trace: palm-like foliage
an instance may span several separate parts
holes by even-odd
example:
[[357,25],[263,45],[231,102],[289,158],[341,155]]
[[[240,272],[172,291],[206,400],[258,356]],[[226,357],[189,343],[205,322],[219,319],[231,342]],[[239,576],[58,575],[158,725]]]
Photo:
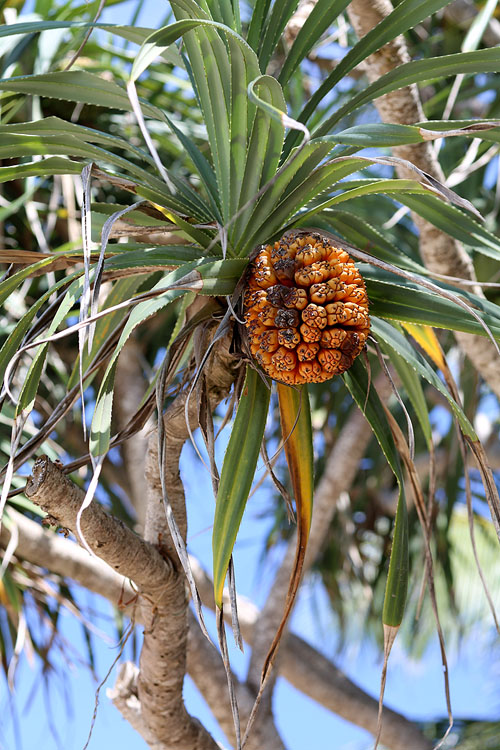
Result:
[[[367,86],[354,79],[348,91],[340,87],[350,72],[396,35],[409,31],[448,4],[440,0],[403,0],[381,24],[352,47],[322,80],[303,80],[307,57],[347,8],[346,1],[319,0],[298,33],[283,37],[297,2],[253,2],[240,17],[239,4],[230,0],[172,0],[169,22],[159,30],[107,25],[96,31],[72,69],[63,69],[86,24],[80,20],[82,8],[54,5],[46,17],[3,26],[4,72],[1,82],[3,123],[0,127],[1,176],[7,201],[3,216],[13,240],[2,260],[13,264],[0,284],[0,298],[5,305],[5,333],[0,359],[4,390],[4,455],[15,472],[39,452],[64,455],[51,433],[66,430],[75,444],[65,444],[65,455],[98,461],[142,426],[154,409],[154,387],[161,365],[163,389],[177,387],[193,352],[194,325],[185,318],[195,294],[215,298],[202,306],[196,321],[217,318],[221,336],[236,319],[241,280],[254,249],[293,228],[315,227],[352,246],[367,286],[374,339],[401,379],[403,399],[418,421],[417,452],[430,449],[432,442],[428,403],[422,382],[445,398],[467,442],[477,447],[478,438],[449,381],[444,385],[436,370],[446,370],[434,335],[428,332],[428,358],[418,349],[404,324],[412,324],[415,339],[426,334],[424,326],[475,333],[500,341],[500,312],[494,297],[487,299],[430,278],[418,255],[417,240],[409,219],[383,231],[393,209],[388,196],[475,250],[486,278],[500,255],[500,242],[471,204],[415,168],[413,180],[386,176],[398,160],[390,156],[392,147],[444,138],[443,163],[451,173],[471,139],[476,139],[479,156],[500,140],[494,104],[479,122],[467,110],[468,83],[483,75],[485,88],[495,88],[488,75],[500,70],[499,48],[474,49],[441,57],[433,50]],[[374,588],[386,588],[383,624],[398,628],[405,604],[408,573],[408,531],[401,458],[411,464],[410,453],[370,382],[380,367],[376,354],[364,363],[358,359],[342,380],[309,387],[314,421],[322,413],[325,441],[342,426],[354,400],[365,413],[400,488],[387,588],[385,578],[389,530],[379,534]],[[249,364],[221,477],[214,526],[214,579],[216,603],[221,606],[224,579],[255,469],[269,406],[269,387]],[[288,609],[297,588],[311,514],[313,462],[308,392],[278,386],[282,423],[299,524],[299,541]],[[381,95],[411,84],[439,80],[445,87],[457,75],[465,75],[460,120],[441,120],[437,94],[426,103],[432,123],[408,125],[363,122],[366,107]],[[137,328],[145,336],[144,355],[150,370],[150,385],[139,412],[122,431],[114,432],[113,401],[117,360]],[[75,207],[65,204],[69,175],[83,175],[83,250],[75,232]],[[81,420],[74,407],[83,391],[94,406],[87,449],[72,426]],[[467,193],[490,218],[496,206],[473,176]],[[130,520],[109,470],[102,478],[114,512]],[[333,562],[331,545],[320,563],[325,577],[343,565],[343,555]],[[368,491],[362,475],[354,490],[360,507],[366,508]],[[5,594],[12,604],[17,596],[14,575],[6,571]],[[79,334],[78,355],[56,332]],[[492,480],[487,490],[495,521],[500,509]],[[59,44],[44,58],[49,33],[60,33]],[[21,289],[29,303],[20,311],[13,302]],[[51,174],[63,191],[64,201],[49,182]],[[12,486],[23,487],[22,477],[13,473]],[[329,590],[338,594],[338,578],[332,577]],[[454,513],[448,508],[445,540]],[[80,325],[75,324],[75,308],[80,304]],[[188,369],[192,389],[198,376]],[[31,252],[33,237],[41,255]],[[128,42],[140,46],[133,56]],[[366,540],[366,528],[354,532]],[[25,421],[31,412],[36,428]],[[26,202],[27,212],[14,213]]]

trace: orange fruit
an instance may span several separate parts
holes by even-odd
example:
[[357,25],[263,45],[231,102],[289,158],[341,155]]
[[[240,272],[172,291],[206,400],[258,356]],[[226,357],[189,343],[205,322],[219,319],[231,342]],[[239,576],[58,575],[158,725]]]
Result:
[[301,384],[309,382],[323,382],[348,369],[364,347],[370,328],[367,296],[364,281],[347,252],[319,233],[298,231],[285,234],[278,242],[260,247],[256,256],[249,265],[243,299],[244,317],[250,351],[257,362],[272,379],[289,384]]

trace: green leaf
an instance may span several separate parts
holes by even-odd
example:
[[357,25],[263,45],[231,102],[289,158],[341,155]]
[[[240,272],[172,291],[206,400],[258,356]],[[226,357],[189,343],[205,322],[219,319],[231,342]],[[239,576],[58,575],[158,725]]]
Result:
[[212,261],[205,259],[202,265],[196,265],[195,270],[187,275],[198,277],[199,281],[193,278],[193,283],[196,291],[203,295],[209,295],[224,296],[233,294],[237,283],[241,277],[247,265],[247,259],[243,259],[229,258],[230,259]]
[[195,19],[186,19],[152,32],[143,42],[139,51],[135,57],[130,76],[130,80],[135,82],[149,66],[165,49],[176,41],[186,33],[198,27],[201,21],[197,18]]
[[415,125],[406,125],[379,123],[368,123],[351,127],[336,134],[327,136],[331,142],[360,148],[389,147],[422,143],[448,137],[466,137],[479,138],[496,142],[500,141],[500,128],[497,121],[480,120],[476,121],[442,121],[438,123],[431,121]]
[[0,167],[0,183],[24,178],[32,176],[38,176],[43,178],[49,175],[56,174],[81,174],[82,168],[82,163],[73,161],[62,157],[50,157],[34,162],[27,162],[10,166],[4,166]]
[[[414,409],[418,419],[429,450],[432,448],[432,431],[426,399],[418,372],[394,349],[390,349],[390,361],[397,373]],[[382,342],[381,349],[387,352],[388,348]]]
[[382,260],[415,273],[426,274],[425,267],[417,263],[402,252],[397,246],[393,244],[381,233],[364,219],[353,213],[340,209],[327,209],[320,214],[316,215],[314,220],[315,226],[322,227],[329,231],[339,234],[353,245],[373,255]]
[[92,423],[90,445],[90,449],[93,455],[104,455],[109,447],[112,393],[116,360],[133,330],[187,291],[195,291],[202,294],[224,295],[231,294],[246,265],[246,261],[239,259],[231,259],[220,261],[212,261],[204,259],[185,264],[176,269],[152,287],[151,291],[165,292],[152,299],[138,302],[132,311],[124,327],[106,370],[96,402],[96,411],[99,404],[98,415]]
[[117,362],[115,358],[111,365],[107,370],[100,387],[94,410],[90,431],[89,450],[91,454],[96,457],[105,455],[109,449],[111,430],[112,409],[114,393],[114,382]]
[[[471,316],[453,302],[424,289],[417,284],[403,279],[396,281],[394,275],[364,264],[358,264],[366,284],[371,313],[380,317],[429,325],[435,327],[486,335],[484,328]],[[488,326],[496,340],[500,341],[500,317],[480,309],[476,311]],[[473,295],[467,295],[468,300],[472,300]]]
[[425,195],[429,194],[430,188],[415,180],[407,179],[376,179],[376,180],[364,182],[361,186],[344,191],[305,211],[301,216],[301,221],[306,222],[313,216],[332,206],[363,196],[376,194],[397,195],[412,193],[421,193]]
[[144,180],[148,176],[146,171],[136,165],[132,162],[109,151],[86,143],[83,139],[69,134],[47,135],[42,131],[31,134],[25,134],[21,125],[20,132],[13,132],[16,126],[9,126],[9,132],[2,132],[0,142],[0,157],[5,158],[21,157],[31,155],[62,154],[80,157],[101,162],[105,161],[129,172],[134,176]]
[[192,139],[185,135],[164,112],[164,118],[192,160],[195,167],[201,179],[201,184],[205,189],[209,198],[213,213],[214,218],[221,222],[219,199],[217,184],[212,167],[201,151],[197,148]]
[[351,112],[378,97],[409,85],[421,82],[426,82],[460,74],[467,75],[500,71],[500,49],[496,47],[476,51],[459,53],[450,55],[413,61],[400,65],[386,74],[370,85],[363,91],[353,97],[333,115],[314,131],[315,136],[325,135],[334,125]]
[[270,188],[266,191],[253,210],[247,225],[253,230],[251,234],[247,233],[244,239],[235,250],[241,255],[250,251],[261,242],[269,240],[277,231],[283,229],[287,222],[299,209],[322,191],[327,189],[344,177],[364,166],[361,160],[337,163],[328,163],[314,169],[322,154],[330,149],[327,143],[321,143],[309,144],[292,160],[282,165],[276,179]]
[[217,497],[212,541],[213,551],[213,575],[215,604],[221,608],[224,582],[229,562],[253,479],[265,428],[270,396],[270,391],[257,372],[252,367],[247,367],[246,377],[223,464]]
[[[261,149],[263,153],[263,158],[258,159],[258,163],[262,165],[259,187],[262,187],[275,176],[280,160],[284,137],[285,127],[293,127],[293,121],[286,113],[287,107],[281,86],[272,76],[262,75],[250,82],[247,88],[247,94],[250,100],[255,103],[267,127],[262,133]],[[247,157],[247,164],[253,154],[249,153]],[[258,137],[260,128],[256,127],[256,133]],[[252,140],[255,135],[252,131]],[[266,114],[270,117],[264,119]]]
[[440,378],[427,361],[418,351],[415,347],[410,344],[399,328],[388,322],[371,315],[371,327],[372,331],[380,342],[383,349],[390,354],[392,360],[396,364],[402,359],[411,367],[419,379],[423,378],[447,399],[463,433],[474,441],[478,439],[473,427],[463,411],[462,407],[456,402]]
[[230,230],[231,239],[236,247],[248,232],[248,224],[255,205],[253,200],[259,189],[265,185],[275,174],[278,166],[284,139],[284,128],[280,114],[286,111],[286,105],[281,87],[275,79],[269,76],[260,76],[248,85],[248,95],[258,107],[254,120],[247,149],[243,175],[240,186],[238,207],[239,213]]
[[[394,124],[378,123],[368,123],[348,128],[336,134],[328,136],[331,141],[335,143],[363,148],[386,147],[422,143],[433,138],[424,138],[419,127],[415,126]],[[426,124],[430,128],[432,123]],[[448,122],[448,127],[453,123]]]
[[[371,54],[379,49],[398,35],[407,31],[447,4],[450,0],[404,0],[395,7],[393,11],[361,39],[338,64],[312,96],[298,118],[302,122],[306,122],[315,112],[318,106],[330,92],[335,85],[355,67]],[[284,156],[286,156],[297,141],[296,133],[290,133],[285,142]],[[321,130],[326,133],[330,129],[330,125]]]
[[[237,119],[233,133],[246,148],[248,121],[246,117],[242,133],[241,107],[246,94],[246,85],[260,73],[255,53],[241,37],[228,27],[206,18],[195,17],[181,20],[161,30],[150,38],[150,42],[169,43],[179,36],[183,37],[190,63],[193,81],[203,114],[218,186],[223,223],[227,223],[231,215],[231,198],[233,187],[231,181],[232,143],[231,119],[236,113]],[[189,14],[199,16],[201,12],[199,7],[184,0],[173,0],[172,6],[177,17]],[[237,81],[232,73],[232,59],[242,63]],[[223,31],[227,40],[226,45],[218,32]]]
[[241,33],[241,26],[240,15],[239,0],[208,0],[208,4],[213,18],[240,33]]
[[274,2],[260,39],[259,50],[259,62],[261,70],[265,71],[278,42],[287,23],[298,5],[298,0],[281,0],[278,2]]
[[[22,269],[0,282],[0,305],[3,305],[10,295],[21,286],[21,282],[46,266],[52,264],[55,256],[51,257],[45,258]],[[0,252],[0,262],[1,260],[1,250]]]
[[307,181],[311,174],[322,164],[332,149],[332,145],[330,141],[326,139],[316,139],[311,141],[301,148],[295,149],[285,162],[281,166],[279,171],[281,180],[283,175],[291,174],[291,178],[287,176],[287,181],[284,185],[280,198],[283,199],[287,196],[300,185]]
[[248,44],[255,50],[258,50],[259,44],[262,37],[262,33],[271,2],[271,0],[256,0],[253,9],[250,21],[247,37]]
[[[106,179],[113,185],[146,199],[155,205],[175,227],[178,227],[196,242],[206,247],[212,242],[212,237],[209,233],[182,217],[195,218],[200,221],[211,220],[209,208],[203,204],[202,199],[194,194],[189,187],[185,186],[189,193],[189,199],[184,203],[179,192],[175,198],[169,193],[164,182],[150,175],[147,178],[146,182],[133,181],[122,175],[112,173],[107,170],[100,168],[97,174],[99,178]],[[196,205],[190,200],[194,197]],[[185,194],[186,190],[182,189],[180,192]],[[176,184],[176,177],[172,181]]]
[[[366,167],[370,159],[362,157],[344,157],[329,161],[307,174],[301,169],[304,180],[297,185],[298,179],[293,179],[294,189],[290,191],[291,179],[287,188],[279,190],[284,196],[273,211],[266,213],[271,200],[286,179],[276,181],[269,192],[269,197],[266,193],[257,206],[249,223],[253,227],[258,227],[254,235],[247,236],[246,247],[253,247],[261,241],[262,232],[261,227],[265,230],[264,240],[272,237],[277,230],[290,222],[290,227],[296,223],[307,224],[312,217],[333,205],[368,194],[385,193],[403,194],[410,193],[428,193],[431,188],[414,180],[359,180],[351,190],[346,190],[293,217],[295,212],[325,191],[330,189],[344,177]],[[342,188],[352,184],[343,182]]]
[[[86,370],[101,348],[109,339],[128,313],[129,309],[125,308],[108,314],[96,322],[91,351],[84,347],[83,352],[82,372],[84,373],[84,388],[90,384],[90,379],[85,377]],[[100,309],[104,310],[118,304],[132,296],[140,285],[144,289],[144,275],[119,279],[112,287]],[[66,387],[68,391],[78,383],[80,374],[80,358],[78,354]]]
[[321,36],[329,27],[338,16],[349,5],[349,0],[319,0],[313,6],[312,10],[301,27],[286,58],[278,78],[282,87],[286,84],[300,63],[319,40]]
[[351,367],[343,376],[344,381],[354,399],[365,415],[395,475],[399,488],[399,497],[394,528],[392,548],[384,600],[383,617],[383,624],[398,627],[402,620],[406,601],[409,565],[408,554],[408,519],[402,472],[398,453],[384,407],[374,389],[369,383],[367,372],[357,358]]
[[399,627],[403,618],[407,596],[409,572],[409,548],[407,508],[404,490],[401,485],[398,500],[393,535],[389,567],[385,592],[382,618],[383,624],[392,627]]
[[[29,412],[33,409],[49,346],[49,344],[43,344],[35,350],[35,355],[26,375],[23,384],[16,409],[16,416],[23,412]],[[56,332],[59,326],[78,302],[81,296],[85,281],[81,276],[72,282],[69,288],[60,303],[58,308],[47,329],[42,333],[41,338],[44,339],[48,338]]]
[[462,211],[449,204],[444,203],[435,197],[428,195],[403,195],[398,198],[399,201],[447,234],[457,239],[480,253],[496,260],[500,260],[500,239]]
[[[343,183],[344,192],[319,205],[326,207],[332,202],[340,202],[351,197],[356,197],[373,192],[377,192],[376,184],[380,185],[383,192],[393,192],[392,186],[397,191],[401,190],[402,193],[411,192],[421,192],[421,187],[427,192],[438,195],[440,198],[475,214],[481,219],[483,218],[471,202],[461,197],[443,183],[417,167],[407,160],[391,156],[340,156],[332,159],[323,166],[323,170],[328,174],[328,170],[338,164],[347,164],[359,166],[359,168],[373,164],[387,165],[392,167],[403,166],[414,175],[419,189],[412,189],[413,180],[391,180],[377,179],[369,181],[358,180],[355,186],[348,183]],[[346,191],[346,187],[351,187],[351,192]]]
[[54,285],[44,294],[37,299],[16,325],[0,349],[0,382],[3,382],[7,366],[22,344],[25,336],[33,320],[37,314],[50,297],[62,287],[68,285],[74,279],[82,275],[84,270],[79,270],[69,276],[62,279]]
[[135,155],[140,162],[147,162],[154,167],[154,161],[147,152],[133,145],[129,140],[88,127],[83,126],[76,123],[67,122],[55,116],[45,118],[29,122],[4,125],[0,125],[0,135],[10,133],[31,135],[35,137],[40,136],[72,136],[85,143],[103,144],[109,147],[118,148]]
[[[229,118],[230,126],[230,182],[229,209],[228,216],[234,216],[238,207],[248,153],[248,143],[251,124],[254,120],[256,112],[254,104],[247,94],[247,87],[252,79],[259,75],[258,61],[246,54],[242,47],[234,43],[230,44],[231,98]],[[268,153],[264,142],[261,146],[264,153]]]
[[206,219],[211,218],[207,208],[193,190],[179,179],[172,179],[178,190],[178,196],[172,196],[166,187],[164,182],[133,162],[101,147],[92,145],[84,140],[83,133],[90,129],[83,129],[77,135],[61,132],[57,135],[48,135],[43,132],[32,134],[25,134],[25,126],[21,125],[20,132],[14,132],[17,126],[9,126],[9,131],[1,134],[0,147],[0,157],[8,158],[21,157],[33,154],[41,155],[52,154],[62,154],[81,157],[99,164],[108,163],[122,170],[141,182],[144,187],[138,185],[134,192],[141,190],[151,196],[152,201],[157,200],[178,212]]
[[44,31],[68,28],[85,30],[89,28],[100,28],[137,44],[141,44],[150,34],[152,30],[147,28],[101,23],[93,23],[78,21],[53,21],[38,20],[34,21],[11,24],[0,27],[0,38],[14,35],[40,33]]
[[105,260],[105,269],[131,269],[135,268],[139,269],[155,266],[177,266],[192,260],[202,259],[204,257],[201,248],[180,245],[178,246],[170,245],[149,247],[145,244],[143,249],[126,250],[126,246],[121,243],[117,245],[108,245],[107,251],[118,253],[110,257]]
[[347,388],[368,421],[397,480],[402,483],[401,467],[399,458],[382,404],[374,388],[370,384],[366,370],[358,358],[354,362],[350,369],[342,375]]
[[[408,127],[416,127],[422,130],[429,130],[433,133],[446,133],[452,126],[459,136],[463,130],[466,136],[470,135],[478,137],[485,141],[500,142],[500,126],[498,120],[478,119],[466,120],[433,120],[417,123],[413,126]],[[497,123],[495,127],[491,127],[493,123]]]
[[34,408],[36,396],[38,392],[39,383],[42,376],[49,344],[45,344],[38,349],[25,377],[16,407],[16,417],[23,413],[26,415]]
[[[56,99],[83,103],[97,106],[125,111],[132,111],[132,107],[125,90],[116,83],[87,72],[70,70],[70,71],[55,72],[38,75],[30,75],[0,79],[0,90],[30,95],[34,95]],[[155,119],[162,119],[161,111],[147,102],[141,101],[144,114]]]

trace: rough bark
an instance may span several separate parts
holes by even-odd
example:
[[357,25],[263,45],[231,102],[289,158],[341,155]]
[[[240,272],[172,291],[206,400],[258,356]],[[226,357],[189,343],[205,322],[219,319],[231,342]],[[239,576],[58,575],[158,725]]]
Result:
[[[158,440],[155,432],[150,440],[146,462],[147,504],[144,536],[147,540],[156,545],[163,555],[174,562],[175,573],[168,597],[161,602],[143,600],[143,618],[148,624],[141,653],[138,683],[138,693],[146,723],[159,741],[172,743],[172,747],[184,750],[197,750],[208,746],[206,742],[207,733],[195,724],[185,710],[182,695],[183,681],[186,669],[188,593],[185,577],[169,532],[165,514],[159,468]],[[194,393],[190,398],[187,390],[177,396],[164,415],[164,457],[166,493],[179,529],[185,541],[187,525],[184,491],[179,472],[179,461],[182,448],[189,435],[186,416],[192,431],[198,426],[199,400]],[[215,347],[204,372],[211,409],[228,396],[235,377],[235,363],[227,349],[229,341]],[[209,337],[201,344],[204,351],[210,337],[206,330],[198,335]]]
[[[100,558],[90,556],[88,552],[69,539],[45,529],[40,525],[9,506],[8,515],[17,528],[18,539],[16,548],[14,552],[15,556],[54,573],[72,579],[91,591],[100,594],[130,617],[134,615],[133,609],[137,600],[137,591],[133,589],[128,579],[114,570]],[[51,505],[50,493],[54,486],[54,482],[50,485],[41,485],[37,494],[38,501],[44,505]],[[0,547],[6,549],[10,535],[3,524],[0,534]],[[69,480],[59,473],[55,476],[65,489]],[[161,558],[157,562],[164,571],[164,562]],[[83,492],[79,497],[83,499]]]
[[[186,638],[186,625],[184,621],[178,623],[174,616],[168,623],[163,622],[170,606],[178,607],[178,590],[184,588],[184,579],[170,559],[163,557],[155,547],[139,537],[116,519],[106,513],[95,501],[82,515],[81,527],[84,536],[91,549],[117,572],[135,582],[148,606],[142,620],[146,623],[145,641],[155,642],[158,630],[162,635],[165,628],[169,631],[168,637],[172,642],[174,627],[183,627],[184,633],[180,638]],[[173,661],[165,667],[165,656],[157,654],[158,673],[166,669],[172,682],[179,686],[177,695],[169,696],[171,703],[158,705],[158,695],[155,684],[147,681],[143,695],[139,692],[145,739],[152,748],[166,750],[214,750],[218,746],[198,721],[187,714],[182,701],[182,688],[185,654],[176,653]],[[36,460],[25,494],[50,515],[51,519],[67,529],[76,530],[76,518],[85,494],[62,474],[61,470],[46,457]],[[150,717],[151,706],[160,713],[160,717]],[[162,721],[163,735],[159,733],[157,721]],[[171,704],[175,712],[169,711]]]
[[[9,515],[17,525],[18,537],[16,556],[63,576],[68,576],[83,586],[107,599],[114,605],[124,599],[124,613],[131,615],[135,601],[134,592],[127,580],[116,573],[102,560],[91,556],[72,541],[45,530],[38,524],[10,508]],[[314,657],[310,652],[311,647],[297,636],[291,634],[283,647],[280,668],[281,675],[299,690],[333,712],[375,734],[377,722],[377,702],[343,674],[335,665],[313,649]],[[203,666],[205,650],[199,652],[195,647],[199,639],[190,636],[188,642],[188,669],[222,727],[230,732],[232,720],[229,709],[223,717],[221,712],[228,706],[220,697],[226,695],[225,678],[219,682],[218,674]],[[387,733],[385,743],[393,750],[429,750],[430,746],[414,725],[402,716],[388,709],[385,714],[384,729]],[[128,672],[119,680],[116,699],[120,710],[124,709],[124,715],[131,713],[133,726],[142,734],[143,720],[136,715],[138,709],[136,680]],[[241,595],[237,600],[243,638],[251,645],[255,625],[259,617],[259,609],[251,602]],[[196,561],[191,558],[191,563],[201,597],[206,606],[213,608],[213,584]],[[4,525],[0,535],[0,547],[6,548],[11,536]],[[242,713],[248,708],[248,696],[239,692],[240,686],[236,683]],[[205,693],[206,676],[211,676],[214,680]],[[136,607],[136,622],[141,623],[141,610]],[[122,550],[122,556],[127,557],[127,547]],[[46,497],[44,503],[50,505],[50,498]]]
[[[137,341],[132,337],[123,348],[118,359],[115,380],[114,411],[119,431],[125,426],[135,413],[143,398],[146,387],[141,365],[142,351]],[[140,533],[144,529],[146,505],[144,498],[144,470],[148,439],[148,434],[151,430],[152,425],[148,423],[145,427],[126,441],[121,447],[121,451],[123,458],[123,466],[127,477],[129,488],[129,498],[135,511],[137,519],[136,530]]]
[[[89,590],[104,597],[114,606],[119,607],[123,614],[134,619],[137,624],[143,624],[141,608],[137,605],[141,597],[127,579],[118,574],[100,558],[92,557],[71,539],[53,533],[12,508],[9,508],[9,518],[16,525],[17,545],[14,553],[16,558],[48,570],[53,573],[73,580]],[[227,700],[226,677],[219,655],[201,633],[199,626],[192,614],[188,611],[188,623],[189,627],[187,665],[188,671],[224,731],[229,737],[233,730],[232,714]],[[107,690],[108,696],[124,716],[143,737],[148,736],[141,710],[137,687],[138,667],[128,662],[121,666],[114,688]],[[235,679],[237,697],[243,719],[249,714],[254,699],[246,687]],[[10,540],[10,533],[4,524],[0,532],[0,549],[6,549]],[[269,748],[276,747],[276,729],[272,723],[266,729],[265,733],[269,740]],[[194,570],[205,586],[205,577],[196,561],[192,559]],[[127,547],[121,552],[126,557]]]
[[139,669],[133,662],[125,662],[120,665],[114,687],[107,689],[106,694],[123,716],[140,735],[147,740],[149,746],[155,750],[166,750],[166,746],[162,743],[157,743],[152,736],[142,714],[137,685]]
[[[471,260],[460,243],[442,232],[415,213],[411,215],[420,233],[420,249],[425,265],[434,272],[471,280],[476,278]],[[413,85],[387,94],[375,100],[375,104],[383,121],[388,123],[411,124],[425,120],[417,86]],[[456,332],[456,337],[460,346],[495,393],[500,397],[500,370],[496,353],[491,343],[484,337]],[[358,37],[362,38],[393,10],[390,0],[352,0],[348,9],[349,17]],[[405,40],[399,36],[367,59],[366,73],[371,83],[410,59]],[[445,182],[443,173],[431,144],[427,143],[397,147],[393,149],[395,155],[408,160],[440,181]],[[413,179],[413,174],[401,165],[397,170],[400,177]]]
[[[146,542],[129,529],[119,520],[106,513],[98,503],[94,502],[82,515],[81,528],[86,541],[94,553],[121,575],[134,581],[140,589],[156,600],[162,600],[165,587],[175,574],[173,563],[164,559],[154,547]],[[32,474],[28,481],[25,492],[30,499],[47,513],[51,522],[74,532],[76,528],[76,517],[86,494],[78,487],[45,455],[35,461]]]

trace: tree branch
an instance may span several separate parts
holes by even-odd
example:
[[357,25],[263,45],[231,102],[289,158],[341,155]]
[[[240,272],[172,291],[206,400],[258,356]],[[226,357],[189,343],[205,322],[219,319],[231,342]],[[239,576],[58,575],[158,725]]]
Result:
[[[91,591],[100,594],[129,617],[133,616],[133,604],[137,599],[137,591],[133,589],[128,579],[114,570],[100,558],[90,556],[88,552],[71,540],[45,529],[39,524],[31,520],[13,508],[8,506],[8,517],[17,528],[18,540],[14,555],[58,575],[70,578]],[[3,524],[0,534],[0,547],[6,548],[11,535]],[[45,492],[41,486],[39,498]],[[161,558],[159,564],[163,568],[164,562]]]
[[[142,350],[135,338],[130,338],[123,348],[117,362],[115,381],[114,408],[118,429],[122,430],[136,412],[143,398],[147,385],[144,378],[141,366]],[[146,505],[144,501],[144,470],[148,439],[147,434],[154,425],[147,423],[139,432],[133,435],[121,445],[120,449],[123,457],[123,462],[130,489],[129,498],[137,515],[137,529],[140,533],[144,529]]]
[[[185,576],[169,531],[164,507],[157,436],[156,431],[150,440],[146,462],[147,502],[144,537],[159,548],[162,554],[172,560],[175,567],[174,585],[170,589],[168,598],[159,603],[143,601],[142,616],[147,623],[141,655],[138,682],[138,692],[143,714],[158,740],[171,743],[172,747],[192,750],[211,747],[207,742],[208,733],[199,730],[186,712],[182,696],[183,681],[186,669],[188,594]],[[162,458],[164,469],[166,494],[181,534],[186,540],[187,522],[184,491],[179,472],[179,461],[182,448],[190,433],[188,426],[194,431],[198,425],[199,398],[185,390],[176,397],[164,414],[164,454]],[[235,360],[228,352],[229,340],[224,340],[215,346],[200,377],[205,379],[211,409],[228,396],[235,377]],[[205,352],[215,330],[212,324],[196,333],[201,338],[199,350]]]
[[[81,527],[83,535],[92,551],[118,573],[133,580],[141,590],[156,601],[165,596],[165,588],[174,575],[174,567],[170,561],[164,559],[154,547],[143,540],[121,522],[104,511],[96,501],[82,513]],[[32,474],[28,480],[25,493],[34,503],[48,513],[50,521],[73,531],[76,529],[76,518],[86,494],[78,487],[45,455],[35,461]]]
[[[16,526],[18,540],[14,555],[18,559],[22,559],[58,575],[70,578],[87,589],[103,597],[139,624],[143,624],[141,609],[138,605],[138,596],[128,580],[114,571],[100,558],[92,557],[72,540],[56,534],[10,507],[8,513],[11,522]],[[231,736],[233,725],[231,709],[227,700],[226,677],[219,655],[202,634],[196,619],[188,612],[189,629],[187,663],[188,671],[227,736]],[[138,668],[128,662],[121,666],[114,688],[107,691],[108,696],[124,716],[142,736],[148,736],[138,696],[137,683]],[[243,718],[247,717],[253,704],[253,697],[245,686],[235,678],[235,682],[238,701]],[[266,749],[283,747],[276,743],[276,731],[272,723],[265,729],[269,744]],[[11,535],[4,524],[0,533],[0,548],[6,549]],[[205,576],[196,560],[192,559],[195,573],[200,575],[201,584],[206,585]]]
[[[106,695],[112,702],[122,715],[141,736],[145,738],[151,737],[142,715],[141,706],[138,695],[137,683],[139,668],[132,662],[128,661],[120,665],[114,687],[106,689]],[[147,741],[156,750],[164,750],[165,746],[155,743],[153,738]]]
[[[294,634],[290,634],[282,650],[280,673],[295,687],[333,712],[375,734],[377,722],[377,702],[352,682],[332,663]],[[18,528],[17,556],[62,576],[68,576],[84,587],[103,596],[116,606],[122,597],[127,603],[133,596],[133,590],[128,582],[98,558],[94,558],[72,541],[45,530],[37,523],[9,507],[9,515]],[[213,675],[217,690],[210,686],[205,693],[204,687],[207,677],[211,675],[211,669],[204,666],[206,648],[196,650],[197,636],[192,639],[190,634],[188,642],[188,670],[224,730],[232,731],[232,720],[229,708],[221,697],[225,694],[225,675],[220,682],[217,672]],[[427,743],[414,725],[396,712],[387,709],[384,719],[385,743],[394,750],[429,750],[431,745]],[[255,624],[259,617],[259,609],[245,597],[238,596],[238,607],[243,636],[251,646]],[[201,597],[205,605],[213,609],[213,583],[195,559],[191,557],[191,563]],[[128,707],[134,714],[132,725],[139,730],[140,722],[136,715],[137,706],[133,698],[137,690],[127,678],[118,682],[119,701],[128,703]],[[6,549],[10,536],[4,524],[0,536],[0,546]],[[238,699],[243,712],[248,709],[246,696],[238,691],[240,686],[236,680]],[[122,610],[127,614],[133,613],[130,604]],[[137,622],[141,622],[141,610],[137,608]],[[199,630],[191,616],[188,623]],[[124,689],[128,683],[130,690]],[[227,595],[224,604],[228,604]]]
[[[133,580],[138,586],[143,596],[143,620],[146,624],[144,643],[154,641],[165,626],[163,621],[167,614],[171,614],[169,636],[172,640],[173,626],[178,625],[184,627],[184,634],[179,638],[186,638],[185,616],[179,624],[175,616],[179,598],[179,590],[184,588],[184,577],[176,569],[171,560],[163,557],[157,549],[136,535],[120,521],[107,514],[96,501],[83,512],[81,524],[82,532],[91,549],[117,572]],[[145,739],[153,747],[161,747],[165,750],[214,750],[217,746],[212,738],[199,722],[187,714],[182,699],[182,684],[184,676],[185,651],[175,654],[173,661],[166,665],[167,654],[158,655],[158,672],[167,671],[178,693],[168,696],[171,702],[158,706],[158,691],[150,689],[148,680],[142,687],[139,679],[139,694],[143,724],[147,731]],[[76,518],[85,494],[45,456],[35,462],[32,475],[28,481],[26,495],[61,525],[72,530],[76,529]],[[151,718],[151,710],[159,711],[160,716]],[[158,720],[165,734],[159,733]]]
[[[286,679],[296,688],[332,712],[376,735],[378,718],[378,701],[369,695],[351,680],[328,659],[297,635],[289,633],[280,650],[280,659],[277,666],[280,675]],[[431,750],[433,744],[423,736],[417,726],[400,714],[385,707],[381,741],[392,750]],[[246,597],[238,596],[238,611],[242,634],[245,640],[252,646],[255,632],[262,617],[259,609]],[[199,593],[205,606],[214,608],[213,591],[213,583],[197,562],[192,559],[192,567],[196,580]],[[230,623],[229,594],[224,590],[224,607]]]

